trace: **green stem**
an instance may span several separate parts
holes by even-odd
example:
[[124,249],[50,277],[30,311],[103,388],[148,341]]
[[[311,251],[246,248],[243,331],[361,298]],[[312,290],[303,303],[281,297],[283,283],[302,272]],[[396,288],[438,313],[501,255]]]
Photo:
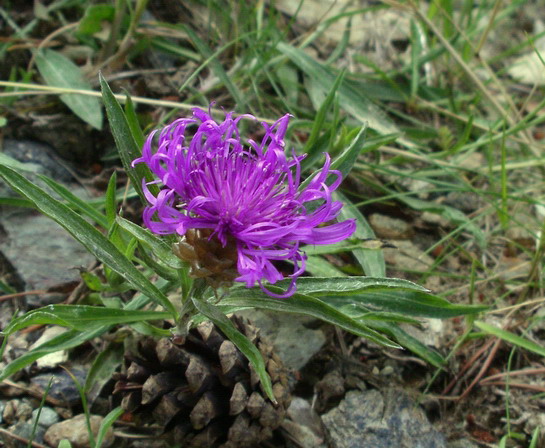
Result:
[[208,285],[204,279],[199,278],[194,280],[190,291],[187,298],[183,302],[176,325],[175,334],[178,336],[185,337],[189,331],[193,316],[198,312],[193,303],[192,299],[203,300],[205,291],[208,287]]

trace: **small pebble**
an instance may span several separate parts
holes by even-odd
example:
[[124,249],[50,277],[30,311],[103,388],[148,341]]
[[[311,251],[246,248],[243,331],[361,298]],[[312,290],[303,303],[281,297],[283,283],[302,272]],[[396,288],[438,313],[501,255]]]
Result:
[[[73,448],[89,448],[90,444],[86,421],[84,413],[68,420],[53,424],[46,432],[44,436],[45,442],[51,447],[56,448],[61,440],[66,439],[70,442]],[[92,432],[96,435],[104,418],[93,414],[90,418]],[[107,447],[112,445],[114,438],[112,427],[110,428],[105,437],[102,446]]]
[[383,376],[388,376],[394,373],[394,368],[391,366],[385,366],[380,373]]
[[[47,429],[48,428],[59,421],[60,419],[59,415],[50,407],[42,407],[39,418],[38,425],[43,427]],[[32,424],[36,420],[39,410],[40,409],[35,409],[32,413]]]

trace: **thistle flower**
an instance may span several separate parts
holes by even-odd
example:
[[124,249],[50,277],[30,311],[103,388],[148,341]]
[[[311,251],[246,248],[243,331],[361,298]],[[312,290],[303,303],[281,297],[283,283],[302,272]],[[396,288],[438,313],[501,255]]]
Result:
[[[153,130],[144,144],[142,156],[132,163],[146,163],[158,180],[151,182],[160,184],[161,188],[157,196],[152,195],[145,181],[143,187],[148,204],[143,215],[144,224],[154,233],[182,235],[202,231],[208,240],[215,239],[224,247],[234,247],[238,276],[232,279],[252,287],[257,283],[270,296],[282,298],[291,296],[296,291],[296,280],[305,270],[306,255],[301,246],[305,244],[320,245],[342,241],[352,235],[356,227],[354,219],[324,225],[337,217],[342,207],[342,202],[332,200],[331,194],[341,183],[341,172],[330,169],[330,156],[325,153],[325,164],[303,188],[300,182],[301,169],[300,163],[304,156],[286,157],[284,138],[290,117],[288,113],[271,125],[262,123],[264,135],[260,142],[241,138],[238,125],[243,118],[256,119],[249,114],[235,118],[228,112],[222,122],[215,121],[210,114],[195,107],[192,118],[178,119],[158,132]],[[294,267],[290,285],[284,294],[278,295],[266,289],[263,280],[272,284],[284,278],[273,262],[280,260],[292,261]],[[188,128],[197,126],[195,131],[188,133]],[[305,205],[311,202],[315,206],[311,209]],[[333,178],[331,185],[325,183]]]

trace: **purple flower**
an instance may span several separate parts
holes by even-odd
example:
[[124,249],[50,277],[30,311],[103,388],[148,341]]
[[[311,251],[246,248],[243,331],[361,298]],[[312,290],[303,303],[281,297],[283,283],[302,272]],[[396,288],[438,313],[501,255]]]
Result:
[[[234,279],[252,287],[257,283],[270,296],[283,298],[291,296],[296,291],[296,280],[305,270],[306,255],[301,248],[303,244],[328,244],[341,241],[352,235],[356,227],[355,221],[351,220],[323,225],[337,217],[342,207],[342,202],[332,200],[331,194],[339,185],[342,179],[339,171],[330,169],[330,156],[326,153],[324,166],[304,187],[300,187],[300,162],[305,156],[286,157],[284,139],[290,116],[286,114],[272,125],[262,123],[264,135],[260,142],[241,138],[238,127],[241,118],[255,118],[249,114],[235,118],[228,112],[223,122],[219,123],[203,110],[195,107],[192,118],[181,118],[160,130],[157,143],[156,130],[151,133],[144,144],[142,156],[132,163],[146,163],[158,180],[153,181],[163,186],[155,197],[144,182],[144,193],[149,204],[142,215],[145,225],[156,234],[184,234],[190,229],[205,229],[225,247],[228,243],[236,245],[237,268],[239,276]],[[294,272],[289,276],[292,280],[288,290],[282,295],[274,294],[263,286],[262,281],[267,280],[271,285],[284,277],[272,263],[277,260],[288,260],[294,264]],[[335,180],[328,186],[325,180],[331,177]],[[304,204],[315,201],[311,210]],[[197,129],[188,132],[189,127]]]

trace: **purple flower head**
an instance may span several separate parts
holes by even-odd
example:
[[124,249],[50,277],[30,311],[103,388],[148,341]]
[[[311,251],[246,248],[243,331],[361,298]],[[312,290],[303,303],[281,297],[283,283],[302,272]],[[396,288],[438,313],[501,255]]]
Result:
[[[355,221],[351,220],[323,225],[336,218],[342,207],[342,202],[332,200],[331,194],[339,185],[342,179],[339,171],[330,169],[330,156],[326,153],[324,166],[304,187],[300,187],[300,162],[305,156],[286,157],[284,139],[290,116],[285,115],[271,125],[262,122],[264,135],[260,142],[241,138],[238,126],[241,119],[255,117],[248,115],[233,118],[232,113],[227,113],[223,122],[217,122],[204,110],[195,107],[192,118],[180,118],[161,130],[151,132],[144,145],[142,156],[132,163],[146,163],[158,180],[153,181],[162,187],[155,197],[144,182],[144,193],[149,204],[144,211],[143,218],[145,225],[156,234],[185,234],[191,229],[208,229],[209,238],[216,238],[223,247],[233,243],[236,247],[236,265],[239,276],[234,279],[252,287],[257,283],[270,297],[290,297],[296,291],[296,280],[305,270],[306,255],[301,248],[303,244],[328,244],[341,241],[352,235],[356,227]],[[288,290],[282,295],[274,294],[262,285],[263,279],[273,284],[284,277],[272,263],[277,260],[286,260],[294,263],[294,272],[289,276],[292,280]],[[304,205],[312,201],[319,206],[309,209]],[[325,184],[330,174],[335,179],[331,185]]]

